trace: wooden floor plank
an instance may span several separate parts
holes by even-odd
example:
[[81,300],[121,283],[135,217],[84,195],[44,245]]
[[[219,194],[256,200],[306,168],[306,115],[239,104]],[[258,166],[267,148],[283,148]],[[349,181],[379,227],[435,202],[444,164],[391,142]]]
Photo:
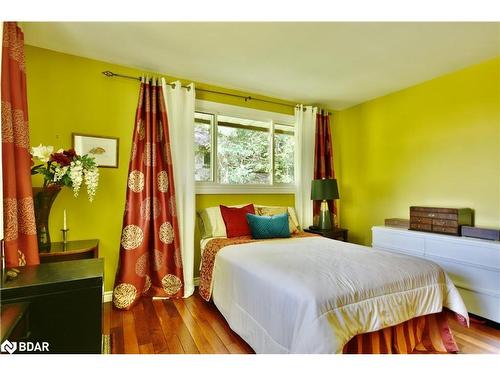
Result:
[[464,354],[488,354],[490,353],[486,353],[479,348],[473,345],[470,345],[459,340],[456,340],[459,348],[459,353]]
[[475,346],[481,350],[486,353],[499,354],[500,350],[495,347],[477,339],[469,335],[463,334],[455,331],[454,336],[456,339],[460,339],[463,342],[468,344],[472,346]]
[[123,321],[123,342],[125,353],[130,354],[136,354],[140,353],[139,345],[137,339],[135,323],[134,315],[132,311],[122,311]]
[[160,323],[153,305],[152,303],[152,299],[144,298],[142,302],[144,310],[144,313],[147,319],[148,327],[151,341],[153,345],[155,353],[161,353],[168,352],[168,348],[166,340]]
[[197,293],[193,297],[186,300],[194,304],[199,315],[205,315],[208,322],[224,344],[231,354],[244,354],[253,353],[253,349],[245,342],[233,331],[231,329],[224,318],[212,303],[208,303],[201,298]]
[[166,311],[173,325],[170,329],[175,330],[176,335],[181,343],[183,349],[186,354],[198,354],[199,352],[195,342],[177,309],[172,301],[166,300],[162,302],[164,310]]
[[122,315],[122,311],[118,310],[113,307],[109,307],[111,308],[107,309],[110,314],[110,328],[122,328],[123,324]]
[[140,354],[155,354],[154,348],[152,343],[146,343],[148,344],[143,344],[139,346],[140,352]]
[[482,341],[484,341],[500,349],[500,330],[483,324],[473,324],[472,329],[462,326],[452,320],[450,323],[450,328],[455,331],[474,337]]
[[475,332],[489,338],[490,339],[497,343],[497,344],[500,348],[500,329],[498,328],[494,328],[485,324],[479,324],[474,327],[475,328]]
[[108,310],[110,315],[110,329],[112,352],[114,354],[121,353],[125,353],[124,343],[123,326],[123,317],[122,312],[112,307]]
[[189,331],[193,339],[196,344],[198,351],[203,354],[213,353],[217,353],[207,340],[203,334],[202,330],[187,308],[183,300],[174,300],[174,305],[179,313],[185,325]]
[[[231,329],[214,304],[203,300],[196,293],[187,299],[175,300],[161,300],[153,301],[144,299],[134,306],[131,311],[123,311],[112,308],[110,302],[104,309],[104,327],[104,331],[108,329],[112,337],[112,353],[253,353],[253,349]],[[454,318],[453,314],[449,315],[449,325],[461,353],[467,354],[500,353],[500,330],[495,325],[485,324],[478,320],[472,320],[470,328],[460,325]]]
[[181,354],[185,353],[179,338],[177,335],[177,332],[179,328],[174,319],[171,319],[169,315],[164,308],[163,300],[156,300],[152,302],[152,303],[159,321],[161,328],[167,344],[167,352],[173,354]]
[[479,327],[475,327],[474,329],[470,329],[466,327],[462,327],[458,328],[450,327],[454,332],[462,334],[467,336],[480,342],[488,345],[493,347],[498,350],[500,350],[500,337],[495,338],[494,336],[484,333],[480,331]]
[[195,303],[193,298],[188,298],[183,301],[193,317],[200,327],[203,334],[214,350],[218,353],[224,354],[228,354],[229,351],[212,327],[208,321],[208,314],[201,313]]
[[138,345],[139,343],[139,348],[147,344],[152,344],[150,336],[147,317],[144,311],[142,298],[136,304],[131,310],[133,313],[135,324],[135,328],[137,339]]
[[450,327],[456,340],[458,345],[462,344],[465,349],[460,351],[467,353],[500,353],[500,330],[486,324],[485,324],[484,320],[472,319],[470,328],[460,324],[454,319],[453,314],[450,314],[448,321]]

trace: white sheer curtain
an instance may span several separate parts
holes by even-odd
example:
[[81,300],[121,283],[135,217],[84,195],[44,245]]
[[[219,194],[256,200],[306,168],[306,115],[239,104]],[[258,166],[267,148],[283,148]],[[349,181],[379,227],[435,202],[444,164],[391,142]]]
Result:
[[296,150],[295,155],[296,171],[295,180],[296,178],[295,205],[298,219],[303,229],[313,225],[313,204],[311,200],[311,182],[313,178],[315,137],[316,119],[317,107],[299,105],[295,109],[295,117],[296,129],[295,134]]
[[170,141],[174,174],[176,201],[176,209],[179,227],[184,279],[184,297],[186,298],[193,294],[194,290],[193,274],[194,268],[194,239],[195,217],[195,192],[194,169],[194,123],[195,101],[195,89],[194,84],[190,84],[188,89],[182,87],[179,81],[175,82],[175,87],[170,86],[162,77],[162,86],[165,96],[169,127]]

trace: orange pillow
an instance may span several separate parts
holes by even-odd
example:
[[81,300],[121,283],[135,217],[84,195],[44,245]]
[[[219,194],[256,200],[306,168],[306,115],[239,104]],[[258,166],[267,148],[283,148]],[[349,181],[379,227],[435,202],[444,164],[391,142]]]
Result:
[[226,227],[227,238],[235,237],[251,235],[251,231],[246,218],[247,213],[255,214],[254,204],[249,204],[249,205],[239,208],[220,205],[220,211]]

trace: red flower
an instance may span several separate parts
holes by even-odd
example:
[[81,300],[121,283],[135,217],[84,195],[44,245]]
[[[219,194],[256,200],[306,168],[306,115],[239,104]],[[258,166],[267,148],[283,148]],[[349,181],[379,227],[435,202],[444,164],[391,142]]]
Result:
[[57,162],[55,163],[61,164],[59,165],[63,167],[65,166],[69,166],[71,163],[71,159],[63,153],[55,153],[51,155],[50,161]]
[[70,150],[63,151],[63,154],[67,156],[71,160],[73,160],[77,155],[74,149],[68,149]]

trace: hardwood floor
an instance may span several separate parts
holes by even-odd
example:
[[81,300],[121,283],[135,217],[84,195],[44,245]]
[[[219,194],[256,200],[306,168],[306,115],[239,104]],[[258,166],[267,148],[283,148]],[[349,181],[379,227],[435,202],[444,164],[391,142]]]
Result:
[[500,330],[497,323],[495,328],[492,323],[486,324],[486,322],[471,317],[471,325],[469,328],[461,326],[455,319],[450,318],[448,322],[461,353],[470,354],[500,354]]
[[[251,347],[236,334],[232,331],[223,317],[212,303],[206,303],[196,292],[191,298],[180,300],[157,300],[143,299],[130,311],[124,311],[113,309],[110,302],[104,305],[104,332],[111,335],[112,353],[177,353],[198,353],[239,354],[254,353]],[[454,320],[450,318],[450,326],[461,353],[500,353],[500,329],[473,321],[470,328],[463,327]]]
[[105,333],[109,332],[112,336],[112,353],[154,353],[195,354],[199,353],[238,354],[254,353],[251,347],[229,328],[228,324],[212,303],[206,302],[196,293],[188,299],[176,300],[158,300],[142,299],[131,311],[122,311],[112,308],[111,303],[106,303],[104,307],[105,322],[104,327]]

